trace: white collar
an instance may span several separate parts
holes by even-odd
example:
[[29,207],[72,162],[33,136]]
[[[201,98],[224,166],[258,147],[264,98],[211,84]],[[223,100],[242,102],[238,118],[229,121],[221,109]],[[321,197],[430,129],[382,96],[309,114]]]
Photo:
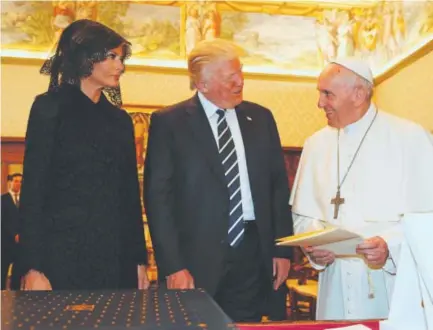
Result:
[[362,118],[357,121],[353,123],[348,125],[342,129],[342,133],[346,135],[351,135],[356,133],[357,132],[364,132],[368,125],[370,124],[374,117],[376,113],[376,106],[372,103],[371,102],[370,106],[367,111]]
[[20,192],[16,193],[11,190],[9,190],[9,193],[12,194],[10,195],[14,197],[16,194],[19,198],[20,195]]
[[[206,115],[209,118],[215,114],[217,110],[221,109],[220,108],[207,99],[202,93],[198,91],[198,93],[197,91],[198,97],[202,105]],[[235,109],[225,109],[226,111],[233,110]]]

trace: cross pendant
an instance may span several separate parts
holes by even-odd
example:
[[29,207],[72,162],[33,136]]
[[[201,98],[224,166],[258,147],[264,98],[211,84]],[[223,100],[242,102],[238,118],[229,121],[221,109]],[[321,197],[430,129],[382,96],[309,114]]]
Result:
[[331,199],[331,204],[335,205],[334,206],[334,219],[337,219],[338,217],[339,209],[340,205],[341,205],[345,203],[345,199],[343,198],[341,198],[340,192],[340,188],[339,190],[338,188],[335,198]]

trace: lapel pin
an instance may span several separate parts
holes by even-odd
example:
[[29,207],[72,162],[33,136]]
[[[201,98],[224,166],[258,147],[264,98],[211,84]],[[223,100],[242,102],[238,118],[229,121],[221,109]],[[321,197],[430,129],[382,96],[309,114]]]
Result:
[[247,120],[252,121],[252,118],[248,116],[246,116]]

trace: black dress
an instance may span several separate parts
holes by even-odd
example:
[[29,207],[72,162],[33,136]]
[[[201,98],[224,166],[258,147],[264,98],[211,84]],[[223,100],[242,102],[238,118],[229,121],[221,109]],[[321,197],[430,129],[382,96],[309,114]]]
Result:
[[24,275],[30,268],[43,272],[50,281],[54,290],[137,288],[137,264],[147,264],[136,162],[132,121],[126,112],[115,107],[103,95],[96,105],[76,87],[65,85],[55,92],[49,92],[38,96],[32,106],[27,129],[23,180],[20,209],[21,226],[19,272]]

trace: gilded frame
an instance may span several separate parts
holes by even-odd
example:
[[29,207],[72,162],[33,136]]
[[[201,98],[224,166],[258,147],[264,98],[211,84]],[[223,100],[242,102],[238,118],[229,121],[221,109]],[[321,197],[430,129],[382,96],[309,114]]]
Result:
[[134,132],[136,152],[137,166],[140,194],[143,212],[144,232],[148,256],[148,267],[147,269],[149,280],[154,283],[157,279],[157,271],[150,233],[147,222],[144,205],[144,197],[143,193],[144,185],[144,170],[148,136],[151,114],[164,106],[160,105],[151,105],[135,104],[126,103],[122,107],[131,117],[134,128]]
[[152,113],[157,110],[164,107],[161,105],[152,105],[130,104],[127,103],[122,106],[123,109],[128,112],[132,120],[134,128],[134,132],[135,140],[136,151],[137,167],[140,179],[141,186],[140,189],[142,194],[142,176],[144,169],[144,165],[147,146],[148,135],[150,124],[150,118]]

